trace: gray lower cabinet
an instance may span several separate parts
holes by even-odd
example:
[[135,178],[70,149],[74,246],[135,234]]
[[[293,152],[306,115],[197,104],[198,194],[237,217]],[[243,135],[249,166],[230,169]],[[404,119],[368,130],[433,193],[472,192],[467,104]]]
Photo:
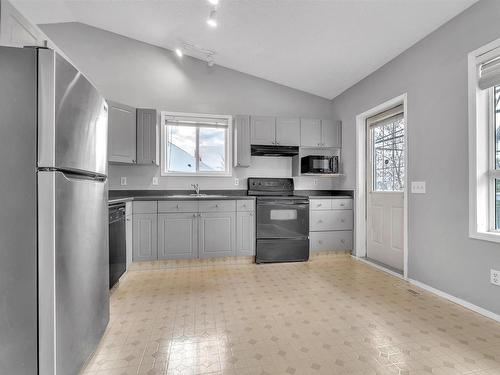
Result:
[[168,214],[158,214],[158,259],[183,259],[196,258],[198,254],[198,244],[197,213],[168,213]]
[[216,257],[235,256],[236,254],[235,250],[236,216],[236,212],[206,212],[200,214],[198,223],[199,227],[199,258],[205,258]]
[[136,110],[135,108],[108,100],[108,160],[111,162],[132,164],[136,163],[136,143],[137,137],[136,130]]
[[133,218],[133,260],[136,261],[157,260],[158,256],[158,252],[157,243],[158,239],[157,232],[157,213],[139,214],[134,213]]
[[236,256],[255,256],[255,243],[256,239],[255,226],[255,216],[254,212],[237,212],[237,220],[236,231],[237,235]]
[[159,165],[158,144],[159,141],[158,136],[158,126],[157,122],[158,116],[156,109],[146,109],[138,108],[137,111],[137,164],[148,165]]
[[234,145],[234,167],[249,167],[251,163],[251,157],[250,134],[250,117],[247,115],[236,115],[234,118],[235,144]]

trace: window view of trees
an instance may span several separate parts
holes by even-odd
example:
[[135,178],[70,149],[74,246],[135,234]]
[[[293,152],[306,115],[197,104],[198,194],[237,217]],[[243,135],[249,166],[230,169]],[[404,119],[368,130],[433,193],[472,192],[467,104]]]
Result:
[[404,118],[402,115],[397,115],[392,118],[372,127],[373,157],[373,185],[374,191],[401,191],[404,189],[405,167],[404,142],[404,133],[405,129]]

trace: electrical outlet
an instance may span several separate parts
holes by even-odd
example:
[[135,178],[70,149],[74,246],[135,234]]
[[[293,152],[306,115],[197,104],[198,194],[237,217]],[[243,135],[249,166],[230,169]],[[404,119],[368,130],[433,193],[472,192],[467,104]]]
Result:
[[239,185],[239,178],[234,178],[234,185],[237,186]]
[[127,185],[127,177],[122,177],[121,176],[120,181],[121,186],[123,186]]
[[412,181],[411,184],[411,192],[414,194],[425,194],[426,192],[426,182],[424,181]]
[[500,286],[500,271],[492,269],[490,271],[490,280],[491,284],[495,285]]
[[318,179],[314,179],[313,181],[313,185],[317,185],[318,183]]
[[158,177],[156,176],[152,178],[152,184],[154,185],[158,185],[159,183]]

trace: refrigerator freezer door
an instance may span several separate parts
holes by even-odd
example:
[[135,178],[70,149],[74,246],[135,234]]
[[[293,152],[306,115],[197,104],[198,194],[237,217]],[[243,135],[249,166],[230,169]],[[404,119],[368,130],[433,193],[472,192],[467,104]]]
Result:
[[39,351],[40,375],[48,374],[53,375],[77,374],[97,345],[109,321],[109,302],[108,235],[108,214],[105,183],[78,177],[70,177],[61,172],[48,172],[38,172],[39,196],[39,331]]
[[107,175],[107,104],[103,98],[83,74],[56,52],[46,49],[39,49],[38,87],[39,125],[39,153],[38,168],[51,168],[100,175]]

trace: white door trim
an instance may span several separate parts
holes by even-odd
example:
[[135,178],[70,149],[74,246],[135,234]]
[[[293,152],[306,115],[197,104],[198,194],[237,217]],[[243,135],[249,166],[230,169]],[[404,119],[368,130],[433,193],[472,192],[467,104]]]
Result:
[[409,182],[408,145],[407,136],[408,132],[407,109],[407,93],[404,93],[356,116],[356,179],[355,202],[355,240],[354,253],[356,257],[361,258],[366,257],[366,230],[367,219],[366,216],[366,183],[367,179],[366,174],[366,140],[367,134],[366,119],[379,113],[392,108],[400,104],[404,105],[405,132],[404,139],[406,172],[405,177],[404,204],[404,247],[403,251],[404,257],[404,263],[403,276],[406,280],[408,276],[408,204]]

